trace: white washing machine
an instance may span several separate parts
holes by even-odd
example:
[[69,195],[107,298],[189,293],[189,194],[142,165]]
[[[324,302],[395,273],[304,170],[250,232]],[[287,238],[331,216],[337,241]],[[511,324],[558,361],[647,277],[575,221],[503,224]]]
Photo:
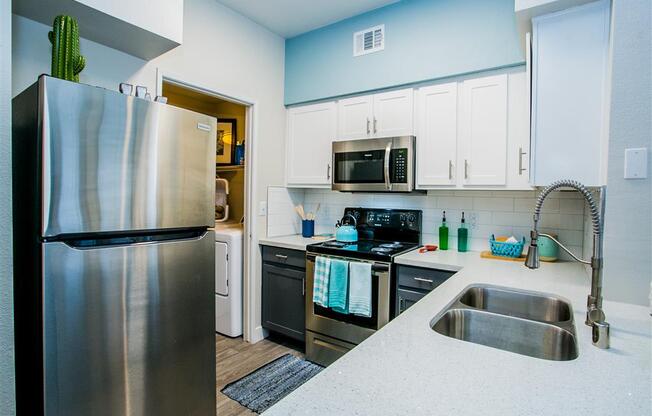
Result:
[[243,303],[242,299],[243,271],[243,226],[239,224],[226,224],[216,223],[215,232],[216,241],[215,246],[216,260],[215,283],[216,291],[215,295],[216,303],[216,331],[230,337],[236,337],[242,335],[242,314]]

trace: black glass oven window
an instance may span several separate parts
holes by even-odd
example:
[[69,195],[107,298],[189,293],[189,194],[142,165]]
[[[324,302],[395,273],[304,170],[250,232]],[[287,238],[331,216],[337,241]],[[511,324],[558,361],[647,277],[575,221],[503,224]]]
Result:
[[335,183],[384,183],[384,166],[385,150],[374,150],[370,151],[335,153]]

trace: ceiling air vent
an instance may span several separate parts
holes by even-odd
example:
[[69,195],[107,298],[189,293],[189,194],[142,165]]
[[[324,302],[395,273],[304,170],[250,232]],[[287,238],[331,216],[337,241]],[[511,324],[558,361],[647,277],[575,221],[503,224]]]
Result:
[[383,50],[385,44],[384,25],[379,25],[377,26],[360,31],[353,34],[353,56],[359,56]]

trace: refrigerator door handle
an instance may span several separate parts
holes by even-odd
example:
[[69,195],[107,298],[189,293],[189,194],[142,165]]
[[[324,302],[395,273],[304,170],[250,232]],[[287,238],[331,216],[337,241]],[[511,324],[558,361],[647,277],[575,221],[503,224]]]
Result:
[[52,242],[59,241],[74,249],[98,249],[110,247],[121,247],[137,245],[190,240],[200,240],[206,235],[208,231],[204,229],[198,230],[173,231],[167,232],[158,232],[147,234],[126,234],[122,233],[97,236],[80,236],[73,238],[64,236],[54,239],[47,239],[46,242]]

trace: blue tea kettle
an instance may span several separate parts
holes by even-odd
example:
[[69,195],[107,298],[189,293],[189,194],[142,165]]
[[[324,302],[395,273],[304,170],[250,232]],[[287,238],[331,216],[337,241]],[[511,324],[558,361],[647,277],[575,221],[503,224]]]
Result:
[[[357,242],[358,240],[357,222],[354,216],[350,214],[346,214],[342,217],[342,221],[338,221],[336,225],[337,228],[336,233],[336,241],[340,242],[344,242],[348,243]],[[344,219],[349,216],[353,221],[353,225],[348,224],[344,224]]]

